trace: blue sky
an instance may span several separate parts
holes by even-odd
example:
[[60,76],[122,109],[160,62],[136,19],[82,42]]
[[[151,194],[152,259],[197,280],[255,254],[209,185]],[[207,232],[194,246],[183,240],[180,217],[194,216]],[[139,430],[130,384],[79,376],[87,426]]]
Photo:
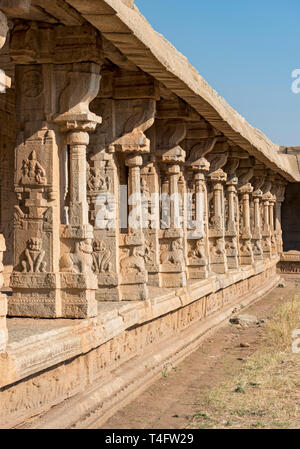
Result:
[[300,94],[293,94],[291,88],[293,80],[291,74],[293,70],[300,69],[300,0],[216,0],[212,1],[196,0],[135,0],[136,5],[149,21],[155,30],[163,34],[177,49],[183,53],[212,87],[251,124],[260,129],[277,144],[284,145],[300,145]]

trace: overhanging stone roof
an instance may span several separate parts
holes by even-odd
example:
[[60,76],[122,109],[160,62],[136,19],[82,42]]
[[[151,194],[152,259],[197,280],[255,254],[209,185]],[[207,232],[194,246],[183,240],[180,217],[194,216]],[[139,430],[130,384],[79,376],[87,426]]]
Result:
[[135,6],[130,6],[132,0],[66,0],[66,2],[76,9],[89,22],[93,25],[131,61],[144,71],[151,75],[184,100],[190,105],[201,115],[235,144],[247,151],[269,167],[292,182],[300,181],[300,175],[295,155],[284,155],[279,153],[280,147],[267,138],[261,131],[253,127],[226,102],[199,74],[183,55],[161,35],[155,31]]

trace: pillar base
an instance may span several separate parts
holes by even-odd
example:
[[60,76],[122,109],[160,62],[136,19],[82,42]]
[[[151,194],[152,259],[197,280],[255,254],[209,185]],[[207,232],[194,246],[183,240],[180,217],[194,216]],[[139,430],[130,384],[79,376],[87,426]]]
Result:
[[6,347],[8,338],[7,326],[6,325],[7,303],[7,299],[6,295],[2,294],[0,294],[0,353],[6,351]]
[[236,256],[227,256],[227,261],[228,269],[238,269],[239,267],[238,257]]
[[207,265],[208,265],[206,260],[202,259],[197,263],[192,264],[188,266],[188,271],[189,279],[207,279],[209,274]]
[[141,300],[146,301],[148,298],[148,289],[146,284],[144,283],[140,283],[142,284],[123,284],[120,286],[121,298],[124,301],[137,301]]
[[213,262],[209,265],[211,266],[211,270],[213,273],[220,274],[224,274],[228,272],[228,268],[227,263],[213,263]]
[[13,290],[13,294],[8,301],[8,316],[28,317],[39,318],[57,318],[61,316],[60,289],[59,291],[60,280],[58,275],[54,273],[25,273],[13,272],[10,284]]
[[187,283],[186,273],[181,271],[180,272],[172,271],[171,270],[167,271],[169,267],[164,267],[162,264],[161,269],[161,273],[162,287],[167,288],[176,288],[185,287]]
[[61,273],[61,284],[62,316],[65,318],[78,318],[82,319],[97,316],[97,302],[95,298],[95,295],[98,285],[97,277],[93,274]]

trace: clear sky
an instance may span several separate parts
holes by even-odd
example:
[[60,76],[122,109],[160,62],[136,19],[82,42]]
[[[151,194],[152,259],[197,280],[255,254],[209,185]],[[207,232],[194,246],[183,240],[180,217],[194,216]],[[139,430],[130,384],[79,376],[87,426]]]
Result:
[[136,5],[149,21],[155,30],[164,35],[178,50],[182,52],[210,85],[252,125],[262,130],[271,140],[281,145],[300,145],[300,94],[293,94],[291,88],[293,80],[291,74],[293,70],[300,69],[300,0],[147,0],[135,0]]

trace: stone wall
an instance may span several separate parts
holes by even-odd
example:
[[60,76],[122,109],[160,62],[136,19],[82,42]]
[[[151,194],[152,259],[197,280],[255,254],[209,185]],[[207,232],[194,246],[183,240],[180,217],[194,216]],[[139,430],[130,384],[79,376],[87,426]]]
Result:
[[[50,415],[31,423],[30,426],[60,428],[72,427],[78,420],[88,420],[80,425],[90,427],[89,416],[92,420],[92,411],[96,408],[99,417],[103,419],[115,411],[145,388],[167,365],[180,361],[200,344],[202,336],[211,330],[223,320],[231,315],[233,307],[244,306],[266,293],[276,285],[279,278],[276,274],[276,260],[271,264],[265,264],[261,273],[236,282],[214,293],[207,294],[182,306],[175,296],[170,295],[157,308],[154,301],[151,308],[141,308],[136,304],[125,308],[117,314],[111,310],[105,314],[90,326],[84,320],[78,328],[63,329],[33,338],[10,344],[8,358],[0,360],[0,368],[6,372],[6,381],[1,384],[1,397],[0,428],[13,426],[34,415],[46,412],[55,405],[59,406],[49,411]],[[97,345],[102,333],[104,338],[103,344]],[[122,331],[121,323],[122,319],[125,327]],[[53,362],[50,356],[53,352]]]

